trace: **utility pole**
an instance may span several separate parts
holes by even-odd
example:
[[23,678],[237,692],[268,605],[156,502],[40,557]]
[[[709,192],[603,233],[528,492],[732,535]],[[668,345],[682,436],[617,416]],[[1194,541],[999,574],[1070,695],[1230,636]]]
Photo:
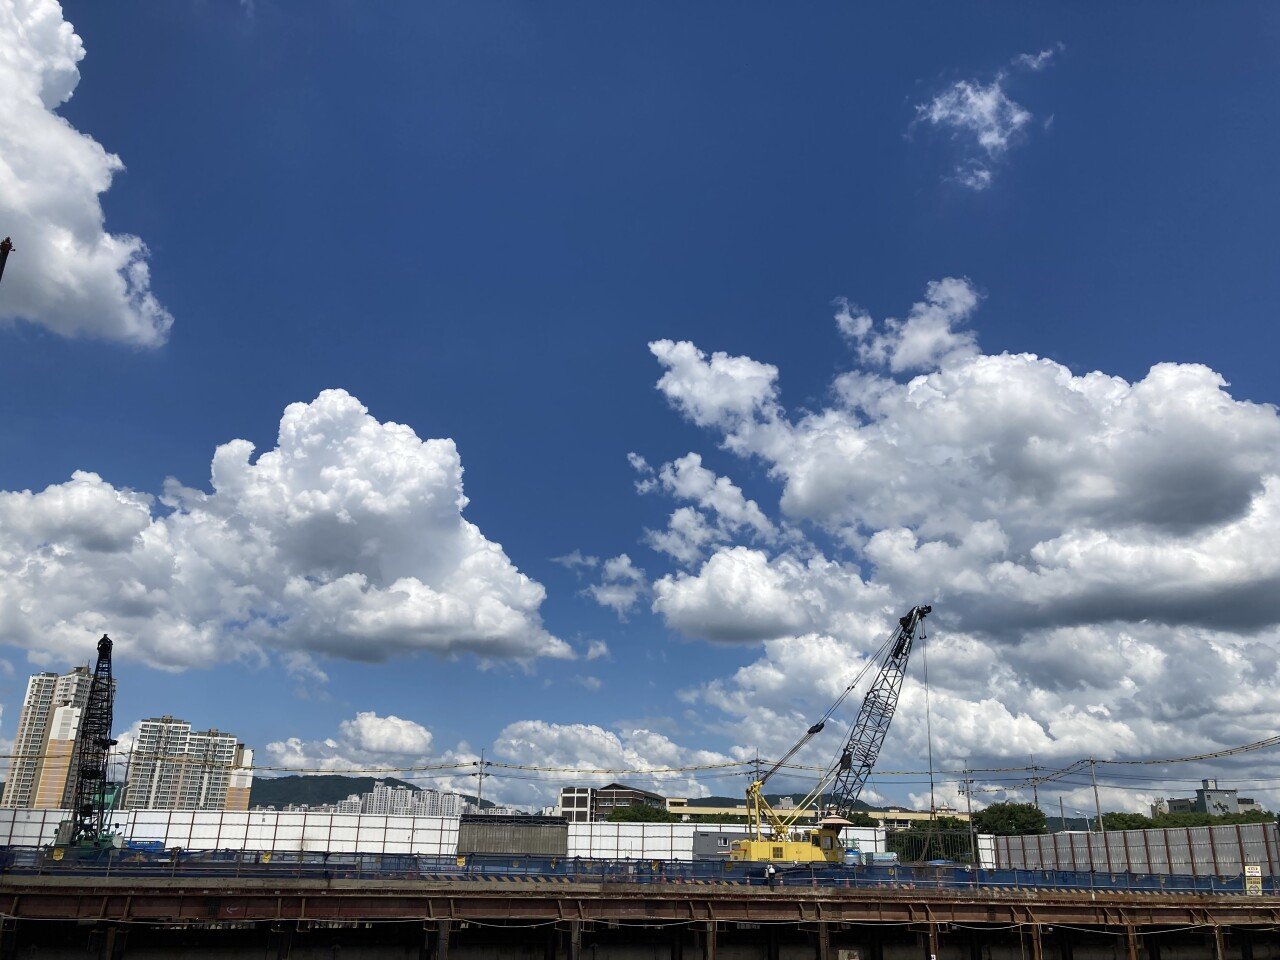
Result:
[[1060,816],[1063,831],[1066,832],[1065,814],[1065,810],[1062,795],[1059,796]]
[[1030,756],[1031,764],[1033,795],[1033,801],[1035,806],[1039,809],[1038,790],[1038,779],[1037,774],[1039,768],[1035,765],[1034,754]]
[[971,862],[979,864],[976,833],[973,817],[972,802],[972,791],[973,781],[969,776],[967,765],[964,771],[965,779],[968,821],[971,844]]
[[483,781],[486,775],[485,770],[487,765],[484,756],[484,752],[482,749],[478,766],[478,771],[475,775],[478,779],[477,804],[477,812],[482,812],[483,790]]
[[1090,767],[1093,791],[1095,799],[1095,807],[1098,824],[1102,833],[1106,833],[1105,825],[1102,819],[1102,812],[1100,806],[1099,791],[1096,776],[1096,761],[1091,756],[1090,761]]

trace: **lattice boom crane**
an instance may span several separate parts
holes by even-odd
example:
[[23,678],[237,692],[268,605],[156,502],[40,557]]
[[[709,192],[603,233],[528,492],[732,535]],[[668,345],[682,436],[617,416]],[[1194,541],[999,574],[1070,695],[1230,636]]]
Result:
[[[790,862],[841,862],[844,850],[838,836],[875,765],[894,714],[914,640],[923,634],[923,619],[932,611],[929,605],[919,605],[900,618],[897,628],[882,648],[888,651],[867,693],[840,758],[802,802],[784,813],[776,812],[763,797],[764,784],[819,733],[856,686],[861,676],[852,682],[818,722],[814,723],[793,747],[747,790],[747,820],[753,837],[735,842],[730,859],[749,861]],[[824,819],[817,829],[801,833],[797,840],[794,824],[805,811],[831,788],[833,815]]]

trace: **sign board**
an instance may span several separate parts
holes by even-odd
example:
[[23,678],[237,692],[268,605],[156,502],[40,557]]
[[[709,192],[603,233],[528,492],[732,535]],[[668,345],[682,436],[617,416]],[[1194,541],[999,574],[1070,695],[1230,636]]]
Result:
[[1245,884],[1245,891],[1246,895],[1260,896],[1262,892],[1261,865],[1247,864],[1244,866]]

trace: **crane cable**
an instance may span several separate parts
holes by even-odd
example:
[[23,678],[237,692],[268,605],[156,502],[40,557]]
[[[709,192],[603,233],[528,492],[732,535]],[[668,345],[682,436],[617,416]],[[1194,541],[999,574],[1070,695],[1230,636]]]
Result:
[[818,734],[873,666],[878,665],[881,657],[896,640],[901,627],[893,631],[877,650],[868,656],[861,669],[817,722],[810,726],[804,735],[788,751],[783,757],[774,763],[758,782],[762,785],[784,766]]

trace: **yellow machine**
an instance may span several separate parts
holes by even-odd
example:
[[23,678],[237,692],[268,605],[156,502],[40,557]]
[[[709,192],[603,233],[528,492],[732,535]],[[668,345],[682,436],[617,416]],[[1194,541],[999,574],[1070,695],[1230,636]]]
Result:
[[[748,787],[746,796],[747,820],[752,837],[734,842],[730,852],[731,861],[785,863],[843,863],[847,849],[839,834],[842,827],[851,825],[848,817],[877,759],[896,706],[912,645],[917,634],[924,637],[923,620],[932,607],[925,605],[915,607],[899,621],[899,625],[828,710],[783,757]],[[882,653],[884,657],[877,675],[866,694],[842,754],[801,803],[783,813],[775,810],[763,796],[764,783],[784,766],[821,731]],[[812,807],[826,801],[831,811],[815,828],[796,829],[796,821]]]
[[824,818],[817,828],[795,829],[795,820],[808,809],[808,802],[796,807],[785,818],[771,807],[762,794],[763,779],[752,783],[747,792],[748,823],[754,834],[753,838],[735,841],[730,852],[730,859],[737,861],[785,863],[843,862],[845,847],[839,835],[841,827],[849,824],[849,820],[833,816]]

